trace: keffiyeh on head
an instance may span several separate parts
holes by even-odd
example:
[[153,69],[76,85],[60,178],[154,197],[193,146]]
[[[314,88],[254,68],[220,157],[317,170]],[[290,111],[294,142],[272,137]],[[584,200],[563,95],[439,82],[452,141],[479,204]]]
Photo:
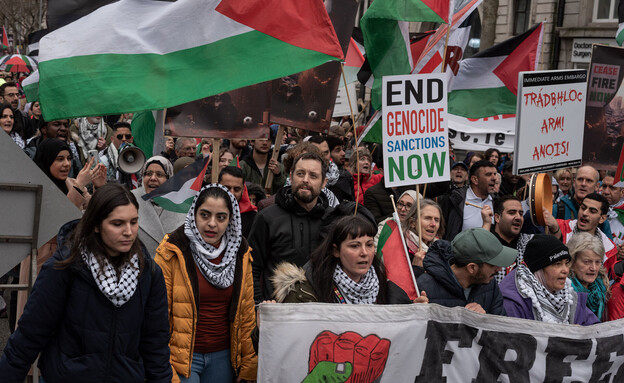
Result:
[[[214,286],[218,288],[226,288],[232,285],[234,278],[234,270],[236,257],[242,241],[240,209],[235,197],[224,186],[217,184],[211,184],[202,188],[198,194],[194,199],[186,218],[184,232],[190,241],[190,245],[193,257],[204,278]],[[197,227],[195,214],[196,204],[200,195],[206,190],[212,188],[219,188],[226,192],[232,205],[232,214],[218,248],[206,243]],[[220,263],[216,264],[209,261],[219,257],[224,251],[225,253]]]

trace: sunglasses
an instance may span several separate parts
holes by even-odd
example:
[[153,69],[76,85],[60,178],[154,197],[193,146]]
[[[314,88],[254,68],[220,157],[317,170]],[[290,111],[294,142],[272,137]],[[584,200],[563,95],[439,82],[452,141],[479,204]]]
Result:
[[119,134],[115,136],[117,137],[116,138],[120,140],[124,138],[128,140],[132,138],[132,135],[130,134]]

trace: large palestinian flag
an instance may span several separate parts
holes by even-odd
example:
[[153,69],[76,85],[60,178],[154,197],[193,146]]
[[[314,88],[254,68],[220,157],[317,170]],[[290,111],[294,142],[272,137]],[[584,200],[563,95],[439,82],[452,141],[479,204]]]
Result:
[[[181,0],[173,2],[145,0],[121,0],[100,8],[84,17],[45,36],[40,42],[40,57],[38,95],[45,120],[92,115],[102,115],[161,109],[303,71],[331,60],[342,60],[343,54],[323,2],[316,0]],[[26,85],[36,86],[31,79]]]
[[448,101],[450,114],[462,116],[469,118],[481,118],[504,114],[515,114],[518,82],[518,74],[522,71],[537,71],[541,49],[543,32],[543,22],[536,25],[524,33],[514,37],[461,61],[459,71],[452,84]]
[[151,199],[165,210],[181,213],[187,213],[191,206],[194,198],[201,189],[209,161],[208,156],[207,158],[197,161],[180,171],[155,190],[141,197],[147,201]]

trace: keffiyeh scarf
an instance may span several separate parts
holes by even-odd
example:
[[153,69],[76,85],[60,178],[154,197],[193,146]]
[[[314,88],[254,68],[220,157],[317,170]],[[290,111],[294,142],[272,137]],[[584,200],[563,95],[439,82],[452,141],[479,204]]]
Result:
[[[189,239],[193,258],[200,271],[206,280],[214,286],[223,289],[233,285],[236,259],[237,254],[241,244],[241,221],[239,205],[235,198],[224,186],[217,184],[211,184],[205,186],[196,196],[186,217],[184,232]],[[233,209],[233,213],[230,221],[221,240],[220,246],[217,248],[205,242],[197,227],[195,217],[195,207],[199,194],[205,189],[214,187],[220,188],[228,193]],[[209,261],[219,257],[225,250],[225,253],[220,263],[216,264]]]
[[596,315],[598,319],[602,320],[602,318],[606,304],[607,296],[606,298],[607,288],[599,277],[585,288],[579,280],[575,276],[572,280],[572,286],[575,291],[587,293],[587,307]]
[[571,307],[574,302],[572,294],[576,294],[572,288],[570,279],[566,279],[566,285],[562,290],[552,293],[547,289],[543,283],[538,280],[542,274],[542,270],[538,270],[535,275],[523,264],[519,264],[516,270],[516,285],[520,294],[526,298],[531,298],[535,320],[551,323],[570,324],[570,311]]
[[125,304],[134,294],[138,285],[139,265],[138,254],[134,254],[130,259],[130,261],[122,266],[119,276],[113,266],[106,257],[101,257],[102,268],[93,253],[88,252],[82,249],[82,259],[89,268],[98,288],[115,307],[119,307]]
[[371,266],[367,273],[362,278],[359,283],[350,279],[339,264],[337,264],[334,272],[333,279],[336,286],[343,295],[347,303],[356,304],[375,304],[379,290],[379,279],[373,267]]

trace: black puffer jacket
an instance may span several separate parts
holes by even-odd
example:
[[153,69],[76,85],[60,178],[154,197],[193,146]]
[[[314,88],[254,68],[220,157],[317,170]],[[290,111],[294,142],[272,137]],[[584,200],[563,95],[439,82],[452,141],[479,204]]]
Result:
[[60,270],[54,268],[55,262],[69,258],[70,249],[65,240],[79,221],[73,221],[63,226],[58,235],[58,248],[53,257],[45,263],[37,279],[16,331],[9,340],[0,361],[0,382],[22,382],[40,350],[39,366],[46,383],[75,382],[163,382],[171,382],[172,372],[169,360],[169,330],[166,289],[162,272],[144,248],[145,265],[135,292],[128,302],[117,308],[102,294],[86,265],[81,262]]
[[477,302],[488,314],[507,315],[503,306],[503,298],[495,279],[484,285],[473,285],[467,300],[465,297],[464,290],[457,280],[450,266],[449,261],[453,256],[452,250],[450,242],[443,240],[439,240],[434,242],[428,251],[424,259],[423,264],[426,272],[417,278],[418,287],[422,290],[426,291],[430,303],[435,303],[447,307],[463,307],[472,302]]
[[256,304],[265,299],[272,299],[273,289],[270,280],[276,266],[280,263],[286,261],[301,267],[308,261],[311,253],[321,242],[320,233],[333,209],[327,206],[327,202],[323,195],[319,196],[316,206],[309,213],[295,201],[290,186],[281,188],[276,195],[275,203],[259,212],[252,226],[248,240],[252,251],[253,262],[254,292]]
[[442,210],[446,227],[444,239],[451,242],[458,233],[462,231],[464,210],[464,204],[467,194],[468,186],[467,186],[450,191],[452,192],[443,195],[438,198],[438,203]]

